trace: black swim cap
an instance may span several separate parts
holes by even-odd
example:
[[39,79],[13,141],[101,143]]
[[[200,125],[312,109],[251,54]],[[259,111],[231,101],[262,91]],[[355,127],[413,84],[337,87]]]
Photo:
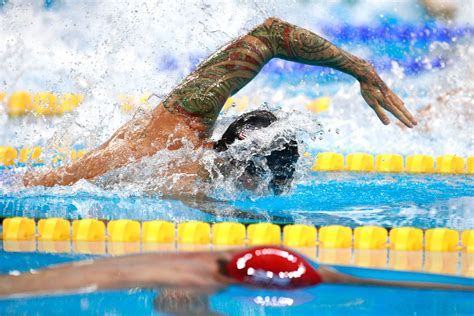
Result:
[[[272,150],[269,154],[263,155],[255,155],[247,160],[245,168],[245,173],[251,176],[256,176],[260,177],[264,175],[265,171],[262,167],[255,164],[252,158],[259,158],[264,159],[272,174],[272,178],[270,182],[269,187],[275,194],[279,194],[283,193],[292,181],[296,163],[299,158],[298,148],[298,144],[294,135],[292,135],[289,140],[285,140],[283,144],[278,144],[278,149]],[[243,139],[253,130],[261,129],[267,127],[278,120],[276,116],[269,111],[257,110],[242,115],[235,120],[227,129],[224,133],[221,139],[214,144],[214,149],[219,152],[226,151],[230,145],[238,139]]]
[[219,152],[224,151],[228,149],[228,145],[231,145],[237,139],[242,139],[242,133],[267,127],[274,122],[278,120],[276,116],[268,111],[260,110],[256,110],[251,112],[246,113],[238,117],[227,129],[222,136],[221,139],[214,144],[214,149]]

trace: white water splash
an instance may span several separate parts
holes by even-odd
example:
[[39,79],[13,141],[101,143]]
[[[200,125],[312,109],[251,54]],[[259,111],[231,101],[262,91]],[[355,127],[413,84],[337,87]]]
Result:
[[[49,12],[29,1],[10,1],[0,13],[0,89],[9,92],[17,90],[68,92],[81,92],[87,99],[75,112],[59,118],[30,118],[8,119],[5,113],[0,115],[0,144],[18,146],[43,145],[49,158],[60,148],[80,144],[90,148],[100,144],[134,114],[122,114],[117,103],[117,94],[140,95],[151,91],[163,97],[191,70],[193,58],[201,58],[270,16],[274,15],[316,31],[315,24],[339,24],[350,10],[349,22],[356,24],[377,22],[381,12],[397,13],[402,20],[413,22],[420,18],[421,13],[411,9],[409,0],[395,5],[373,0],[354,5],[339,1],[326,4],[265,2],[246,2],[242,4],[229,1],[190,3],[174,1],[117,2],[102,5],[94,2],[63,1]],[[316,152],[329,150],[345,153],[360,151],[374,153],[392,152],[403,154],[423,153],[432,155],[453,154],[464,156],[473,155],[473,140],[470,126],[473,122],[473,56],[472,39],[467,38],[448,44],[434,43],[430,53],[434,56],[449,56],[452,61],[444,70],[429,72],[417,77],[405,76],[401,68],[381,75],[393,89],[403,97],[409,109],[418,114],[420,126],[410,131],[395,124],[383,126],[363,101],[356,83],[341,83],[321,86],[314,77],[294,85],[286,84],[274,85],[263,74],[238,93],[260,101],[250,105],[249,110],[259,108],[264,101],[284,119],[281,123],[304,132],[299,134],[304,144],[300,151]],[[184,149],[175,153],[163,152],[138,164],[114,171],[98,180],[107,188],[131,195],[144,191],[161,191],[160,187],[177,181],[178,174],[170,178],[159,177],[166,162],[171,160],[206,158],[205,153]],[[319,115],[307,113],[303,106],[311,100],[308,91],[333,97],[330,110]],[[213,137],[217,138],[237,113],[231,109],[220,118]],[[94,185],[82,181],[65,191],[102,191]],[[470,21],[463,9],[455,24],[463,25]],[[310,162],[301,160],[298,177],[304,174]],[[221,179],[224,188],[234,179]],[[175,62],[178,67],[168,67]]]

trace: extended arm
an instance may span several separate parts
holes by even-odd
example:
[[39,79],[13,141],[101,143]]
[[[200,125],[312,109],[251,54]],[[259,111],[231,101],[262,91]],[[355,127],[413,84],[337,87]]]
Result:
[[211,293],[224,287],[229,283],[233,281],[221,273],[221,263],[229,259],[231,252],[188,252],[186,253],[153,253],[104,258],[100,258],[96,260],[87,260],[54,266],[31,272],[25,272],[18,275],[0,275],[0,297],[19,297],[39,295],[97,291],[112,289],[145,288],[170,288],[207,293]]
[[360,82],[362,95],[366,101],[374,110],[384,124],[388,124],[389,120],[383,109],[388,110],[409,127],[416,125],[416,121],[404,106],[402,101],[387,87],[370,64],[366,61],[354,56],[308,30],[285,22],[275,18],[270,18],[245,35],[225,46],[197,67],[195,71],[163,101],[163,105],[171,111],[180,110],[205,118],[208,123],[213,123],[228,97],[238,91],[254,78],[265,64],[271,59],[275,57],[306,64],[330,67],[346,73],[353,76]]
[[[228,270],[229,263],[233,260],[237,263],[236,269],[244,269],[237,264],[243,260],[235,261],[235,256],[248,260],[253,257],[241,257],[243,249],[236,249],[231,251],[138,254],[123,256],[81,261],[13,275],[0,275],[0,298],[39,295],[97,291],[102,290],[137,288],[171,288],[202,293],[211,293],[239,281],[232,277]],[[347,284],[416,288],[474,291],[473,282],[462,284],[452,284],[434,281],[416,282],[402,280],[412,278],[410,272],[399,272],[400,280],[394,281],[365,278],[359,278],[340,272],[328,266],[320,266],[317,270],[322,283]],[[272,282],[273,279],[282,278],[280,273],[265,274],[267,279],[260,277],[258,283],[245,281],[241,284],[251,284],[257,287],[267,288],[279,283],[282,287],[294,288],[290,282]],[[264,267],[252,266],[255,270],[260,270],[265,272],[269,262],[273,262],[277,270],[279,266],[278,260],[274,258],[259,263]],[[436,275],[431,276],[427,273],[423,279],[436,279]],[[272,246],[268,246],[266,254],[272,256]],[[353,268],[359,272],[370,271],[363,268]],[[290,268],[284,264],[282,272]],[[252,248],[247,248],[245,252],[252,253]],[[277,247],[277,252],[284,248]],[[298,257],[297,253],[293,254]]]
[[416,126],[416,121],[404,106],[402,101],[386,86],[369,63],[346,52],[319,36],[305,29],[290,24],[275,18],[270,18],[245,35],[233,41],[219,50],[202,63],[176,88],[168,95],[152,113],[150,119],[137,122],[133,121],[124,126],[106,143],[72,164],[44,174],[27,174],[24,179],[25,185],[41,185],[48,186],[72,184],[80,179],[91,179],[112,169],[120,167],[163,149],[179,148],[181,143],[180,139],[185,138],[196,146],[204,146],[205,141],[195,133],[204,131],[214,123],[228,97],[241,89],[254,78],[268,61],[276,57],[307,64],[331,67],[354,76],[360,82],[362,95],[384,124],[389,124],[389,120],[383,110],[388,110],[408,127]]
[[412,127],[418,123],[405,107],[402,101],[388,88],[369,63],[343,50],[338,48],[328,41],[306,29],[298,27],[276,19],[270,19],[265,22],[261,28],[256,30],[256,35],[264,39],[269,37],[269,42],[276,57],[308,64],[324,66],[330,67],[346,73],[353,76],[360,82],[362,95],[367,103],[372,107],[381,121],[386,125],[390,122],[383,109],[388,110],[407,126]]

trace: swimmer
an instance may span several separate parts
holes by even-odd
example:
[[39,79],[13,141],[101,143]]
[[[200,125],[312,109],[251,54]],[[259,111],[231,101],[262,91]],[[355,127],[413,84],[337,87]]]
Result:
[[[418,123],[405,107],[403,101],[387,87],[370,63],[343,50],[310,31],[275,18],[269,18],[251,31],[221,48],[204,61],[189,75],[145,118],[134,119],[123,126],[105,143],[68,165],[45,172],[26,173],[23,179],[24,186],[40,186],[70,185],[81,179],[89,180],[113,170],[153,155],[162,150],[174,151],[183,147],[185,143],[190,144],[194,149],[207,148],[222,152],[255,130],[267,127],[278,120],[273,114],[265,111],[256,111],[244,114],[233,123],[218,142],[214,143],[209,140],[213,126],[226,100],[249,83],[272,58],[279,58],[305,64],[330,67],[348,74],[359,80],[362,97],[374,111],[383,124],[391,123],[385,111],[390,112],[410,129]],[[270,190],[277,195],[287,190],[293,178],[294,166],[299,157],[297,149],[298,145],[296,139],[288,139],[287,143],[263,158],[271,172]],[[198,161],[170,167],[170,174],[183,174],[176,186],[181,193],[187,188],[192,188],[195,181],[209,176]],[[229,166],[244,164],[242,175],[238,180],[244,188],[252,190],[262,176],[262,169],[249,158],[246,162],[230,161]]]
[[321,283],[415,288],[424,289],[459,290],[474,291],[474,281],[468,278],[444,276],[429,274],[394,271],[390,272],[392,277],[373,269],[342,267],[319,265],[306,259],[296,252],[286,248],[275,246],[259,246],[254,248],[212,252],[159,253],[138,254],[95,259],[57,265],[33,271],[0,275],[0,298],[17,298],[30,296],[100,291],[118,289],[143,288],[185,292],[196,295],[211,294],[233,284],[239,284],[259,288],[288,290],[316,286]]
[[427,11],[427,13],[433,17],[440,18],[448,21],[453,20],[458,10],[457,5],[457,1],[449,0],[421,0],[421,4]]
[[[474,100],[474,93],[473,89],[464,87],[458,87],[456,88],[450,89],[437,96],[428,104],[416,110],[416,115],[423,118],[418,127],[418,131],[427,133],[431,133],[436,126],[437,123],[442,122],[444,127],[447,123],[447,118],[453,118],[449,123],[452,128],[462,129],[466,126],[465,122],[470,122],[474,121],[474,111],[471,105]],[[397,122],[398,127],[405,128],[405,126]]]

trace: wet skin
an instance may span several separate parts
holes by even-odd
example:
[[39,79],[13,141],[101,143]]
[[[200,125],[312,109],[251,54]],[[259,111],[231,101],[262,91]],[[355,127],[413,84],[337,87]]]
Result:
[[[70,185],[81,179],[91,179],[112,170],[129,164],[147,156],[151,156],[163,149],[174,150],[182,148],[184,139],[196,148],[213,148],[208,139],[217,117],[228,97],[236,93],[254,78],[266,63],[274,57],[306,64],[330,67],[351,75],[359,81],[363,98],[385,125],[391,123],[385,111],[389,111],[406,126],[410,128],[418,124],[398,96],[390,90],[368,62],[338,48],[328,41],[306,29],[290,24],[276,18],[268,18],[265,22],[239,38],[224,46],[203,62],[150,113],[147,117],[130,121],[119,129],[107,142],[66,166],[44,172],[27,173],[23,180],[25,186],[38,186]],[[190,174],[177,185],[178,191],[185,191],[202,172],[202,167],[197,161],[173,168],[168,172]]]
[[[229,275],[228,264],[234,259],[243,258],[243,254],[254,251],[259,248],[282,250],[301,258],[296,252],[280,247],[264,246],[247,249],[237,249],[226,251],[204,252],[164,253],[149,253],[103,258],[95,260],[88,260],[48,267],[40,270],[26,272],[14,275],[0,275],[0,298],[80,292],[89,292],[101,290],[138,288],[165,289],[179,290],[197,294],[209,294],[221,290],[231,284],[239,283]],[[357,278],[337,271],[328,266],[320,266],[316,270],[322,283],[386,286],[451,290],[474,290],[474,286],[466,286],[436,283],[431,283],[396,281],[388,281]],[[252,286],[267,288],[272,283],[264,282],[259,285],[252,282]]]

